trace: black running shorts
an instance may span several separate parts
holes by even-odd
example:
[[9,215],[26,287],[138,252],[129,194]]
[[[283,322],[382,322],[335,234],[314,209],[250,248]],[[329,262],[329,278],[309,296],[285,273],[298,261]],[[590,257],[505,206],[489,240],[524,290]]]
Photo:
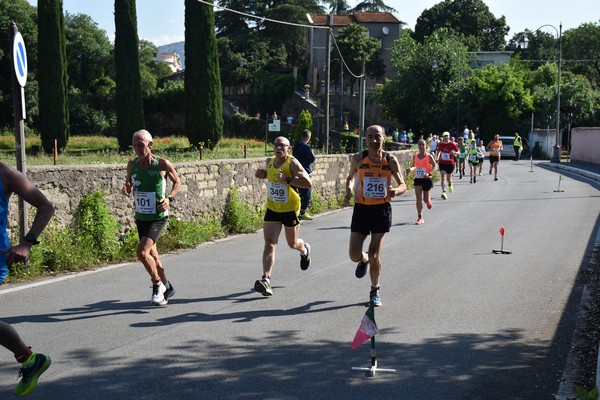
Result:
[[428,191],[432,189],[433,187],[433,183],[432,179],[426,178],[415,178],[414,181],[414,186],[421,186],[423,191]]
[[149,221],[135,220],[138,232],[138,236],[140,240],[145,236],[150,238],[156,243],[162,231],[166,224],[168,217],[159,220],[153,221]]
[[440,162],[439,167],[439,171],[442,172],[442,171],[448,174],[452,174],[454,171],[454,164],[441,164]]
[[390,202],[378,205],[373,205],[355,204],[352,217],[351,228],[351,232],[354,232],[366,235],[378,233],[386,233],[390,231],[392,219],[392,212]]
[[285,227],[292,228],[300,224],[300,219],[299,221],[298,215],[295,211],[283,212],[277,212],[267,209],[264,219],[264,223],[272,223],[277,222],[282,223]]

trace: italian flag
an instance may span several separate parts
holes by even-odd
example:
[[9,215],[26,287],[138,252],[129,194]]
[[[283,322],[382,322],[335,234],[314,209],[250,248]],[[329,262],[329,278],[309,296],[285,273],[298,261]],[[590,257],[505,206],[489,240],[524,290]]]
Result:
[[370,302],[370,305],[361,322],[360,326],[355,335],[350,351],[353,350],[378,333],[378,329],[375,321],[374,314],[374,307],[372,302]]

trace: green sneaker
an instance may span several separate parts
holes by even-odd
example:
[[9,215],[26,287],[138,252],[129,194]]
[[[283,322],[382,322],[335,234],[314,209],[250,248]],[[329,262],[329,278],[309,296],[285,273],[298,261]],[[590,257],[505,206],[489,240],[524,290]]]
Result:
[[305,213],[300,215],[300,219],[303,220],[313,220],[314,217],[310,214],[307,212]]
[[23,365],[19,372],[19,376],[23,377],[14,390],[14,394],[18,397],[23,397],[31,393],[35,388],[41,374],[46,371],[51,364],[51,360],[49,356],[42,354],[33,353],[32,355],[33,359],[28,366]]
[[255,291],[262,294],[264,296],[272,296],[273,294],[272,288],[270,284],[270,279],[262,278],[264,279],[258,280],[256,281],[254,287]]
[[441,198],[445,200],[446,199],[448,198],[446,192],[444,192],[441,194]]
[[453,187],[450,183],[449,185],[449,192],[452,193],[453,191]]

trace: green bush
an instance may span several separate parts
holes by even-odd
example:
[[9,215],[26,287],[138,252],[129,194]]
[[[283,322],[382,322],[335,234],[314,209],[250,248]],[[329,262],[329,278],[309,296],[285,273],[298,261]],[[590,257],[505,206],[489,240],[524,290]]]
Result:
[[349,132],[341,132],[341,143],[340,145],[342,152],[349,153],[355,153],[359,151],[357,147],[359,136],[353,133]]
[[136,251],[139,241],[137,230],[128,230],[120,236],[120,247],[118,253],[115,255],[114,260],[125,260],[134,259],[136,256]]
[[[90,250],[89,246],[79,247],[75,240],[72,232],[66,227],[53,225],[46,228],[40,238],[41,244],[33,247],[30,256],[30,272],[41,275],[46,272],[52,273],[76,270],[88,266],[97,264],[97,259]],[[19,274],[19,271],[15,270],[15,274],[21,277],[25,274]]]
[[72,89],[69,94],[69,115],[70,131],[79,135],[96,135],[108,133],[111,125],[108,117],[100,110],[93,103],[90,95],[83,93],[77,89]]
[[294,131],[293,136],[289,141],[293,144],[301,140],[302,132],[307,129],[312,132],[313,128],[313,122],[312,117],[309,111],[305,109],[300,112],[296,128]]
[[120,245],[118,233],[120,225],[116,218],[115,218],[104,200],[105,194],[101,190],[83,197],[76,209],[74,214],[73,227],[76,242],[80,249],[87,251],[96,256],[99,261],[110,261],[117,255],[120,249]]
[[227,233],[247,233],[254,232],[262,225],[261,212],[256,210],[244,203],[239,198],[237,187],[232,187],[226,202],[223,217],[223,227]]
[[168,221],[166,231],[162,234],[157,243],[157,248],[159,253],[188,248],[195,248],[201,243],[215,239],[224,236],[223,230],[220,223],[217,218],[212,217],[207,219],[201,223],[190,221],[181,221],[171,217]]
[[592,390],[588,391],[583,387],[579,386],[576,387],[576,391],[579,400],[598,400],[599,396],[599,393],[598,386],[595,386]]

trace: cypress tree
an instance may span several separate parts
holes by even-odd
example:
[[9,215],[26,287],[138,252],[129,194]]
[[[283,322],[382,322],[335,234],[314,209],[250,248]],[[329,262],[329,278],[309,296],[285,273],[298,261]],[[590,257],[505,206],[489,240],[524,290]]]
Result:
[[120,151],[127,151],[131,143],[131,139],[134,132],[144,128],[143,101],[142,96],[139,57],[136,10],[135,0],[115,0],[115,60],[116,82],[116,96],[115,100],[117,123],[117,134]]
[[222,137],[223,133],[222,98],[220,73],[215,28],[213,7],[198,2],[194,0],[185,0],[185,51],[186,59],[185,82],[185,130],[191,145],[198,148],[202,142],[205,147],[212,149]]
[[38,61],[39,65],[38,74],[39,127],[43,149],[47,153],[53,153],[55,138],[57,141],[58,150],[61,151],[66,147],[69,136],[68,83],[66,53],[66,41],[61,0],[38,0]]

